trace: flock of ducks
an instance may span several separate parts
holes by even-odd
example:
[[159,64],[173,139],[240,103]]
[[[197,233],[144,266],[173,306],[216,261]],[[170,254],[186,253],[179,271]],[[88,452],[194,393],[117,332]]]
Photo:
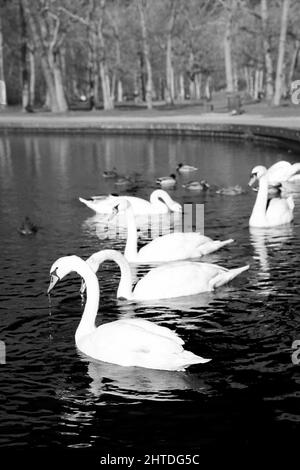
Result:
[[[59,258],[51,267],[48,295],[57,283],[74,270],[82,277],[81,293],[86,292],[86,301],[81,320],[75,334],[75,341],[79,350],[91,358],[123,366],[137,366],[147,368],[165,370],[184,370],[192,364],[205,363],[211,360],[185,350],[183,340],[171,330],[144,319],[123,319],[104,324],[96,328],[95,323],[100,301],[100,288],[96,274],[101,264],[107,260],[112,260],[119,266],[121,275],[117,293],[118,298],[139,301],[187,296],[211,291],[227,283],[240,274],[248,269],[249,265],[229,270],[215,264],[194,261],[229,244],[234,240],[213,240],[196,232],[177,232],[157,237],[138,250],[136,216],[148,214],[161,214],[181,211],[181,205],[173,200],[166,191],[161,189],[153,192],[149,201],[137,197],[115,195],[94,197],[89,200],[78,198],[95,212],[109,215],[108,221],[113,220],[120,212],[125,213],[127,228],[127,238],[124,254],[114,250],[100,250],[85,261],[76,255]],[[294,202],[291,196],[284,198],[281,193],[282,185],[297,181],[296,173],[300,170],[300,163],[292,165],[283,161],[277,163],[268,169],[262,166],[253,167],[249,184],[259,183],[256,200],[249,221],[250,227],[272,227],[290,223],[293,219]],[[140,264],[158,263],[134,287],[130,263]],[[178,164],[177,172],[188,173],[197,169],[188,165]],[[107,178],[118,178],[117,173],[113,170],[102,175]],[[241,193],[240,186],[235,186],[236,195]],[[157,180],[164,187],[164,177]]]

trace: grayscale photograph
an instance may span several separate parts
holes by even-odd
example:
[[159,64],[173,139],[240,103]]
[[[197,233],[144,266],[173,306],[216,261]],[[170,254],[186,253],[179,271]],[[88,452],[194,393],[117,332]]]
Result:
[[299,463],[300,391],[299,249],[300,225],[300,2],[296,0],[0,0],[0,468],[81,468],[167,466],[186,465],[203,470],[215,468],[294,468]]

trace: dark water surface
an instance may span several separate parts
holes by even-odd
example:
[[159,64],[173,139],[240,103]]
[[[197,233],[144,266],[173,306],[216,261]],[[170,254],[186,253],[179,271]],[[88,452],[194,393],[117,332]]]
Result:
[[[299,446],[299,366],[292,362],[292,343],[300,338],[299,317],[299,275],[300,193],[295,190],[295,222],[292,226],[263,231],[249,231],[248,221],[256,195],[247,189],[250,170],[256,164],[270,165],[279,160],[298,161],[299,152],[249,143],[202,140],[195,138],[172,138],[72,136],[31,136],[9,135],[0,137],[0,283],[1,287],[0,338],[6,345],[6,364],[0,364],[0,451],[42,451],[53,456],[68,448],[73,457],[83,452],[88,462],[90,457],[99,461],[104,455],[185,454],[199,454],[201,458],[233,458],[240,454],[245,461],[261,452],[266,456],[289,455]],[[116,301],[119,270],[113,263],[106,263],[99,274],[101,295],[98,323],[126,317],[144,318],[173,329],[185,340],[187,349],[212,360],[209,364],[193,366],[186,372],[169,372],[123,367],[92,361],[81,356],[75,348],[74,334],[82,313],[81,301],[78,292],[80,281],[75,275],[60,283],[51,299],[51,310],[46,295],[51,264],[61,255],[76,254],[85,258],[97,250],[108,247],[123,249],[124,239],[98,239],[93,212],[78,201],[78,197],[120,191],[113,181],[102,179],[102,172],[115,166],[121,174],[140,173],[130,193],[147,198],[154,187],[156,177],[170,174],[180,161],[200,167],[199,171],[181,179],[175,190],[169,192],[180,203],[205,203],[205,234],[214,238],[235,238],[235,243],[204,259],[230,268],[250,263],[250,270],[214,293],[148,304]],[[213,187],[206,193],[189,193],[180,186],[183,181],[205,178]],[[41,227],[34,237],[22,237],[17,230],[26,214]],[[217,196],[214,186],[227,186],[241,184],[247,193],[235,196]],[[139,268],[137,276],[146,271]]]

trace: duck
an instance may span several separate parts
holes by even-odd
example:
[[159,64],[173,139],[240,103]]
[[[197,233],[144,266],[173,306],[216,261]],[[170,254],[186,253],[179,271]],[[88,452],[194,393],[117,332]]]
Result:
[[259,177],[259,187],[256,199],[249,221],[249,227],[272,227],[291,223],[293,219],[294,203],[293,199],[290,195],[288,198],[276,197],[270,199],[268,195],[269,183],[268,175],[264,174]]
[[105,178],[110,179],[117,178],[119,176],[117,171],[115,167],[114,168],[113,170],[107,170],[103,172],[102,176]]
[[130,185],[135,183],[130,177],[122,176],[121,176],[117,178],[117,180],[113,183],[117,186],[126,186],[130,184]]
[[245,192],[241,186],[239,185],[234,185],[236,186],[225,187],[221,188],[216,191],[217,194],[228,196],[233,196],[242,194]]
[[277,162],[267,169],[265,166],[261,165],[256,166],[252,169],[251,174],[251,178],[248,185],[252,186],[262,175],[266,175],[268,180],[269,185],[276,186],[277,184],[298,182],[300,181],[300,174],[296,174],[300,171],[300,163],[296,163],[292,164],[286,161]]
[[180,173],[187,173],[191,172],[196,171],[199,169],[193,166],[189,165],[188,165],[181,163],[180,162],[176,168],[176,171]]
[[88,207],[97,213],[104,214],[111,214],[112,209],[120,197],[125,198],[130,202],[135,216],[140,215],[162,214],[166,214],[169,212],[174,212],[178,213],[182,212],[182,207],[178,202],[174,201],[166,191],[161,189],[157,189],[151,193],[149,201],[145,200],[145,199],[127,195],[121,196],[117,193],[113,193],[107,196],[94,196],[88,200],[80,197],[79,200]]
[[47,292],[49,296],[55,285],[67,275],[72,272],[78,273],[85,281],[87,297],[83,313],[75,334],[75,342],[79,351],[87,356],[97,360],[126,367],[142,367],[150,369],[177,371],[183,371],[188,367],[194,364],[208,363],[210,360],[197,355],[183,348],[184,342],[176,333],[171,330],[144,319],[122,319],[106,323],[96,327],[95,323],[100,301],[100,291],[98,279],[88,264],[81,258],[75,255],[61,257],[56,260],[50,268],[50,282]]
[[139,250],[137,250],[137,229],[133,211],[130,202],[124,198],[118,202],[113,209],[110,218],[111,220],[120,212],[125,211],[127,227],[127,239],[124,254],[127,260],[134,263],[153,263],[167,262],[201,257],[217,250],[224,246],[233,242],[233,238],[223,241],[215,240],[195,232],[182,232],[170,233],[157,237]]
[[[124,255],[115,250],[101,250],[90,256],[86,261],[95,274],[98,271],[100,264],[107,260],[111,260],[117,263],[121,272],[121,277],[117,293],[117,297],[129,300],[135,300],[139,301],[171,298],[194,295],[205,292],[209,292],[227,283],[244,271],[249,269],[249,265],[233,269],[227,269],[217,265],[192,261],[183,261],[170,263],[157,267],[153,268],[141,279],[137,283],[133,290],[133,284],[130,266]],[[82,286],[81,293],[85,290],[85,286]]]
[[187,183],[182,185],[182,187],[188,190],[193,191],[206,191],[211,186],[204,180],[199,181],[191,181]]
[[173,188],[176,184],[176,175],[174,174],[169,175],[171,176],[160,177],[156,179],[156,183],[158,184],[162,187],[169,188]]
[[36,234],[38,230],[38,227],[32,222],[28,216],[26,216],[24,220],[18,230],[20,234],[25,236],[32,235]]

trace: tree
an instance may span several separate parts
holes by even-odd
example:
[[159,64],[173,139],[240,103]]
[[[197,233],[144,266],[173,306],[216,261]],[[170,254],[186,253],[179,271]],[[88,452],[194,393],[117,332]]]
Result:
[[6,86],[4,74],[4,70],[3,49],[3,36],[2,27],[3,9],[3,5],[1,2],[0,7],[0,108],[4,108],[7,104],[6,93]]
[[142,37],[143,53],[143,57],[145,64],[147,74],[145,94],[146,102],[148,109],[152,109],[152,96],[153,92],[152,87],[152,68],[150,60],[150,50],[148,40],[148,35],[146,26],[145,13],[145,0],[136,0],[140,18],[140,22]]
[[275,85],[275,91],[273,100],[273,104],[277,107],[280,103],[280,99],[282,94],[282,90],[284,81],[284,58],[285,52],[286,38],[290,0],[282,0],[282,12],[280,33],[278,53],[277,65]]
[[232,93],[234,90],[234,77],[233,73],[232,52],[232,31],[233,13],[236,6],[235,0],[228,0],[225,4],[226,12],[225,34],[224,37],[224,47],[225,69],[226,76],[227,92]]
[[60,48],[65,36],[60,32],[61,21],[57,14],[50,10],[48,2],[39,2],[40,9],[36,11],[28,0],[22,0],[22,5],[29,24],[32,36],[32,41],[40,56],[42,70],[47,90],[47,94],[49,98],[49,103],[51,111],[58,112],[65,112],[68,108],[63,84],[60,60]]
[[274,91],[273,80],[273,65],[271,52],[271,48],[268,31],[268,13],[267,0],[261,0],[261,13],[262,29],[263,45],[265,61],[266,83],[266,97],[269,101],[272,99]]

